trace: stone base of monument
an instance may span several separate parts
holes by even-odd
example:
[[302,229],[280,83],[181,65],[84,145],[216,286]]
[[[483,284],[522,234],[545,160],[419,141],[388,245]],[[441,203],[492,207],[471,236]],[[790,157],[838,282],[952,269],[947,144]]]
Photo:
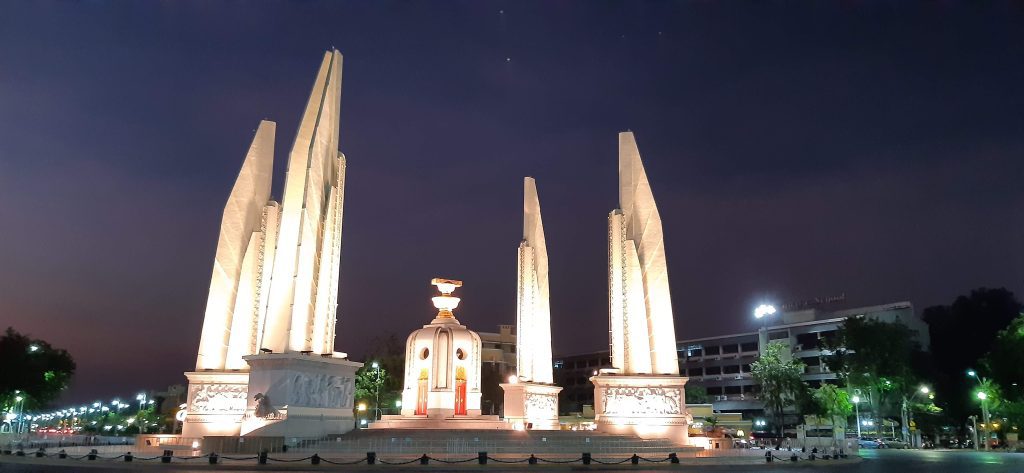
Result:
[[505,422],[510,423],[515,430],[559,430],[558,411],[558,393],[563,389],[555,385],[525,382],[499,384],[503,391],[503,406]]
[[686,377],[658,375],[623,375],[603,373],[590,378],[595,387],[595,419],[598,432],[617,434],[633,434],[645,439],[666,439],[678,445],[688,445],[688,426],[690,418],[685,408],[685,392],[684,387],[687,381]]
[[417,416],[395,415],[383,415],[381,419],[369,425],[369,429],[417,429],[442,430],[446,429],[455,430],[508,430],[512,428],[510,424],[506,423],[496,415],[483,415],[451,416],[444,417],[421,415]]
[[314,437],[348,432],[354,428],[353,405],[356,370],[363,365],[344,359],[294,353],[250,355],[244,358],[250,366],[250,372],[228,371],[203,371],[185,373],[189,380],[188,407],[182,431],[182,437],[193,438],[209,436],[271,436]]

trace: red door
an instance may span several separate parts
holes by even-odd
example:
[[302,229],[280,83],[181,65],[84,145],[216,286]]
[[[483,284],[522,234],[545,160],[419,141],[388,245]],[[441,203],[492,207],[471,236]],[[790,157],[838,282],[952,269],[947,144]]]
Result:
[[466,380],[457,380],[455,404],[455,415],[467,415],[466,402]]
[[417,401],[416,406],[415,415],[427,415],[427,397],[428,392],[427,387],[427,380],[422,379],[418,381]]

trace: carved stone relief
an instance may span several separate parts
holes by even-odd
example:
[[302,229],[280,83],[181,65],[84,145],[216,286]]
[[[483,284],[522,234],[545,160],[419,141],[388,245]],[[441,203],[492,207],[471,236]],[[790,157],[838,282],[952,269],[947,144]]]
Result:
[[682,414],[680,389],[674,388],[637,387],[610,387],[603,390],[603,402],[604,414],[611,415],[638,415],[642,416],[659,415],[675,415]]

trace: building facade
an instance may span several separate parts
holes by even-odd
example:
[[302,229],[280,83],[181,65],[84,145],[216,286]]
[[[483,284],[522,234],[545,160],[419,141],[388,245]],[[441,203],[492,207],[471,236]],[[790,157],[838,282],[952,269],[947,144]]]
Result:
[[888,304],[831,311],[816,308],[786,312],[774,317],[778,324],[766,326],[759,331],[679,341],[680,370],[689,378],[688,386],[699,386],[705,389],[716,410],[739,411],[760,411],[764,408],[758,397],[758,386],[751,375],[751,363],[759,358],[761,351],[768,342],[782,342],[788,346],[790,356],[798,359],[806,365],[803,380],[813,387],[836,380],[838,375],[829,371],[822,357],[828,353],[822,349],[829,340],[834,338],[840,325],[848,318],[861,316],[887,322],[901,322],[916,332],[916,339],[925,350],[928,346],[928,333],[926,325],[915,314],[911,302],[896,302]]

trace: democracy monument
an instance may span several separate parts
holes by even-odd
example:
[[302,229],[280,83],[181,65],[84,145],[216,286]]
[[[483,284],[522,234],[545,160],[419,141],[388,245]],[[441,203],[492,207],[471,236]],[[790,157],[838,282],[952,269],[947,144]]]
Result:
[[[182,437],[323,437],[348,433],[354,426],[355,372],[363,365],[335,350],[346,159],[339,149],[342,54],[336,50],[325,52],[292,145],[280,203],[270,197],[276,124],[268,120],[260,122],[224,209],[195,369],[184,374],[190,381]],[[553,382],[549,264],[536,180],[524,178],[523,233],[517,256],[516,371],[501,386],[504,398],[503,416],[481,414],[481,337],[454,317],[460,298],[453,295],[463,281],[435,277],[434,318],[408,335],[400,413],[371,424],[368,432],[393,430],[430,432],[439,429],[509,431],[558,430],[558,387]],[[687,445],[686,377],[680,377],[661,221],[632,131],[619,134],[619,207],[608,216],[608,324],[612,367],[594,375],[597,433],[664,440],[680,446]]]

